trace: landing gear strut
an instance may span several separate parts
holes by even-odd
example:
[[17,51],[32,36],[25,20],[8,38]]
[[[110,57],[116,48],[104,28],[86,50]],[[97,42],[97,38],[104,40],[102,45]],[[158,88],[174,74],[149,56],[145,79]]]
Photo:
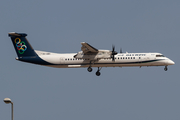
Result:
[[92,69],[91,65],[94,64],[95,61],[90,61],[90,66],[87,68],[88,72],[92,72],[93,69]]
[[166,65],[164,69],[166,72],[168,69]]
[[[92,69],[91,65],[94,64],[95,61],[90,61],[90,65],[87,69],[88,72],[92,72],[93,69]],[[98,69],[96,73],[97,76],[100,76],[101,75],[100,70],[103,68],[101,67],[102,68],[98,67]]]
[[100,76],[101,75],[100,71],[102,68],[103,67],[99,68],[98,66],[98,69],[96,73],[97,76]]

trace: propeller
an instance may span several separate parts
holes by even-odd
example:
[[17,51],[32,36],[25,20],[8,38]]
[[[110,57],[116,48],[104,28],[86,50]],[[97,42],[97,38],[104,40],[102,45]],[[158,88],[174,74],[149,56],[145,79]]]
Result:
[[112,61],[116,61],[115,60],[114,56],[118,53],[115,51],[115,46],[113,44],[112,48],[112,52],[111,55]]

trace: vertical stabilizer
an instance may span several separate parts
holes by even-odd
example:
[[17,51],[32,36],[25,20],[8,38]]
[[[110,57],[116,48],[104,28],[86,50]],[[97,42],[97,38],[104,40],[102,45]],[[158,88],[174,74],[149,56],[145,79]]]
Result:
[[24,57],[37,56],[37,55],[32,47],[26,38],[27,34],[23,33],[19,33],[11,32],[12,33],[8,33],[9,37],[11,37],[12,42],[18,56],[19,57]]

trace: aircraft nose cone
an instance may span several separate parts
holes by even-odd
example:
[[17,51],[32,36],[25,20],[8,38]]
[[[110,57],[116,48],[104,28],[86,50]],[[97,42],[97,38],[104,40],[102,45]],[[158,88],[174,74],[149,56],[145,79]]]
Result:
[[170,65],[174,65],[176,63],[171,60],[169,60],[168,63]]

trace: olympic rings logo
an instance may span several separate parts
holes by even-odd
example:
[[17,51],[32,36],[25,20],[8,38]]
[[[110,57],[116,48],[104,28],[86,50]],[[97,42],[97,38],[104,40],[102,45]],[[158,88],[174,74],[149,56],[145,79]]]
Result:
[[17,49],[20,54],[23,54],[27,49],[27,45],[26,47],[25,42],[21,41],[21,39],[20,38],[16,38],[15,41]]

